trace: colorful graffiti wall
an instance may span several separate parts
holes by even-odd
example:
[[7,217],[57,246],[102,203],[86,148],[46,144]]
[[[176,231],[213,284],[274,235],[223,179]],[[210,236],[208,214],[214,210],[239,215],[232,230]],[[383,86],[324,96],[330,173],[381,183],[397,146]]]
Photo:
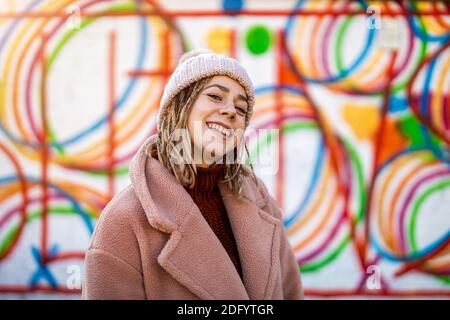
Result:
[[128,163],[146,137],[156,132],[155,117],[164,84],[183,52],[201,46],[235,57],[247,68],[256,88],[257,101],[251,127],[264,133],[248,137],[251,158],[265,161],[255,161],[255,171],[265,182],[284,213],[284,224],[299,265],[307,298],[450,297],[450,7],[448,2],[374,1],[325,1],[225,0],[221,1],[85,0],[1,0],[0,5],[0,298],[79,298],[84,255],[100,213],[111,198],[129,183]]

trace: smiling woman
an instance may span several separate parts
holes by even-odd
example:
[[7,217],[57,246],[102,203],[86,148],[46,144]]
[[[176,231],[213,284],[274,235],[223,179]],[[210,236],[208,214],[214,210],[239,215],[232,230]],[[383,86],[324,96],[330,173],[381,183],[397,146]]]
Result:
[[299,269],[282,225],[282,212],[252,169],[241,163],[241,154],[245,147],[243,136],[251,118],[254,102],[254,91],[252,83],[245,70],[236,60],[204,50],[197,50],[184,55],[166,85],[157,118],[158,134],[150,136],[134,157],[130,167],[131,185],[112,199],[102,213],[86,256],[83,297],[89,299],[299,299],[303,297]]

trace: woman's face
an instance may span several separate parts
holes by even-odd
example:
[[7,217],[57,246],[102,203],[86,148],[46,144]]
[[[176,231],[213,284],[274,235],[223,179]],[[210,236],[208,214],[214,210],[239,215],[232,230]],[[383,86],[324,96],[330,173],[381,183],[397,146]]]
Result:
[[[194,159],[199,167],[205,167],[212,163],[212,159],[220,159],[226,154],[234,149],[238,142],[239,135],[243,136],[245,128],[245,121],[248,105],[245,91],[239,83],[232,79],[226,76],[215,76],[205,86],[196,99],[192,107],[188,120],[188,129],[193,143],[194,151]],[[201,158],[197,157],[201,154]]]

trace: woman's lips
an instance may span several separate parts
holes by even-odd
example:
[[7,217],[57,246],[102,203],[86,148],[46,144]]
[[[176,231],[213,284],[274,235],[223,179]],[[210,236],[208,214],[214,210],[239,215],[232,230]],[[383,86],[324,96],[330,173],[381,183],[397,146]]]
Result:
[[211,129],[213,129],[221,133],[227,137],[231,137],[233,135],[233,131],[230,127],[226,125],[222,125],[221,123],[213,122],[206,122],[207,127]]

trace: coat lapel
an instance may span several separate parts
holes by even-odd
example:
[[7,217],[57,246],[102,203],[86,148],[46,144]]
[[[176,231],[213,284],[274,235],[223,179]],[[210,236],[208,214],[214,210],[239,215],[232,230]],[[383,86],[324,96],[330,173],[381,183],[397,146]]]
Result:
[[[251,198],[251,202],[242,202],[237,200],[235,196],[228,191],[224,185],[219,185],[231,224],[234,236],[236,240],[243,272],[243,279],[246,290],[250,299],[255,300],[270,299],[275,285],[276,277],[276,272],[279,268],[279,253],[281,230],[281,221],[267,213],[263,208],[266,200],[263,198]],[[251,192],[246,192],[247,196],[251,195]]]
[[158,258],[159,263],[169,274],[201,299],[248,299],[248,295],[238,273],[224,248],[197,208],[193,208],[189,216],[180,228],[173,233]]
[[226,185],[219,185],[238,249],[243,273],[243,282],[224,248],[195,205],[192,209],[184,224],[173,234],[163,250],[159,258],[160,265],[178,281],[191,291],[202,299],[230,299],[234,300],[245,299],[259,300],[264,299],[270,299],[276,279],[275,271],[279,266],[279,253],[281,221],[271,216],[261,208],[264,199],[247,202],[239,202],[233,194],[226,190]]

